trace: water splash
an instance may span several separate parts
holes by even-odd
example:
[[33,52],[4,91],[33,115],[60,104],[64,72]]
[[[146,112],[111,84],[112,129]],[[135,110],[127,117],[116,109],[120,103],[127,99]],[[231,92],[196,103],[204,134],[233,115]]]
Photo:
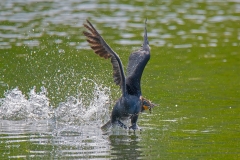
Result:
[[28,98],[17,88],[8,91],[4,94],[5,98],[0,99],[0,105],[1,103],[0,110],[0,119],[13,120],[21,120],[29,118],[34,119],[48,119],[52,117],[53,116],[52,112],[52,108],[46,95],[47,93],[45,88],[41,86],[41,91],[38,93],[35,92],[35,87],[32,88],[29,93],[29,98]]
[[[5,135],[4,137],[9,137],[8,143],[11,148],[19,139],[18,147],[20,147],[23,141],[29,141],[30,143],[42,146],[48,146],[53,148],[55,156],[67,157],[71,156],[76,157],[85,157],[90,155],[93,153],[104,155],[108,155],[109,146],[107,138],[103,135],[100,126],[109,119],[109,105],[110,89],[97,84],[95,81],[87,79],[82,79],[78,86],[78,91],[76,95],[67,97],[65,101],[60,103],[56,106],[51,106],[46,87],[41,87],[40,92],[36,92],[36,87],[33,87],[26,97],[19,88],[15,88],[6,92],[5,97],[0,99],[0,119],[1,125],[0,134]],[[52,156],[52,151],[48,149],[43,151],[30,150],[30,154],[39,157],[45,156],[50,151]],[[14,158],[18,157],[18,153],[14,153],[10,158]],[[32,135],[29,140],[29,134]],[[22,156],[27,157],[23,153]]]
[[108,111],[109,107],[109,101],[110,89],[97,84],[97,83],[92,80],[87,79],[83,79],[78,86],[78,91],[77,96],[71,96],[67,97],[65,102],[59,103],[57,107],[51,106],[49,98],[47,96],[47,89],[42,86],[40,92],[36,92],[36,87],[33,87],[28,94],[28,96],[26,96],[17,88],[7,91],[4,95],[5,97],[0,99],[0,119],[9,120],[35,120],[54,119],[56,123],[69,124],[84,125],[97,122],[102,124],[109,119]]
[[77,98],[72,96],[68,97],[66,101],[59,104],[55,111],[55,118],[56,118],[58,122],[62,122],[72,124],[88,124],[94,122],[101,122],[102,125],[107,119],[109,119],[108,113],[109,105],[109,101],[110,89],[97,84],[97,83],[92,80],[84,78],[83,78],[78,86],[78,93]]

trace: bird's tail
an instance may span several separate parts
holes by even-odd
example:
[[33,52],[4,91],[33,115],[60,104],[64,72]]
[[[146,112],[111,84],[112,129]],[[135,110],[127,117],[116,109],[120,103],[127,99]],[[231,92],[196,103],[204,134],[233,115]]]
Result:
[[111,120],[110,120],[100,128],[103,130],[108,130],[112,125]]

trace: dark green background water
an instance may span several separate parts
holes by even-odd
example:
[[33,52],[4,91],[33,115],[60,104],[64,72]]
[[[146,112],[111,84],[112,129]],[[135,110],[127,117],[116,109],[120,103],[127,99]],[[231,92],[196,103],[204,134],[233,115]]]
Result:
[[[31,141],[31,137],[41,134],[41,129],[33,132],[27,132],[21,133],[26,137],[19,140],[20,133],[11,137],[11,131],[5,127],[20,122],[9,119],[1,120],[0,151],[3,158],[34,158],[42,156],[46,158],[63,158],[124,159],[240,159],[240,153],[240,57],[240,1],[206,1],[202,0],[192,1],[153,1],[80,1],[74,0],[44,1],[22,0],[14,1],[2,0],[0,4],[0,96],[5,99],[4,92],[18,87],[26,96],[35,85],[38,92],[43,85],[47,89],[50,105],[56,108],[69,97],[77,95],[79,82],[84,78],[91,79],[97,83],[110,88],[110,102],[120,97],[120,89],[113,83],[111,65],[109,61],[101,59],[91,51],[82,34],[84,29],[82,25],[87,18],[93,23],[109,44],[119,55],[126,67],[129,54],[141,45],[145,18],[148,18],[147,24],[151,54],[151,58],[144,71],[142,79],[142,89],[143,95],[158,105],[151,114],[140,115],[139,124],[145,131],[135,134],[126,132],[115,134],[104,135],[106,141],[103,146],[106,150],[88,148],[83,146],[94,143],[95,147],[101,145],[97,140],[90,139],[80,142],[74,141],[70,144],[63,145],[51,140],[51,134],[44,138],[50,139],[47,143]],[[103,133],[90,130],[90,135],[101,137]],[[80,147],[72,148],[72,143],[76,145],[80,143]],[[92,85],[86,87],[91,90]]]

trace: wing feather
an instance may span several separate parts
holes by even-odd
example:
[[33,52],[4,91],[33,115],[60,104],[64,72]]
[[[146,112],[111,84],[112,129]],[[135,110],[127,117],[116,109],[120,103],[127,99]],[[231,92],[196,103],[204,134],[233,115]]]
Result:
[[87,38],[87,40],[94,52],[101,57],[107,59],[111,58],[111,61],[113,69],[113,77],[115,84],[120,86],[122,88],[122,92],[124,95],[126,90],[125,77],[121,61],[119,57],[109,46],[97,31],[89,21],[87,19],[87,24],[83,24],[84,26],[88,31],[83,31],[83,33]]
[[146,65],[150,58],[150,48],[148,44],[147,30],[146,27],[146,20],[145,22],[145,28],[143,44],[142,46],[139,50],[134,52],[130,55],[127,70],[127,76],[126,80],[127,90],[129,94],[134,94],[141,95],[141,86],[140,81],[141,83],[141,77],[144,69]]
[[127,70],[127,77],[126,79],[127,89],[130,94],[137,94],[141,95],[141,85],[140,87],[141,78],[143,71],[146,65],[150,58],[150,51],[143,50],[139,50],[139,51],[134,52],[130,55]]

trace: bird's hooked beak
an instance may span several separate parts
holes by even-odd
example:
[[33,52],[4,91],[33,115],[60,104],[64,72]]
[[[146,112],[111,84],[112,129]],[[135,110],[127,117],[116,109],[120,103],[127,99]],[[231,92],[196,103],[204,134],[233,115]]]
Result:
[[147,34],[147,27],[146,29],[147,22],[147,18],[145,21],[145,27],[144,36],[143,47],[142,45],[143,49],[145,49],[149,48],[149,44]]

